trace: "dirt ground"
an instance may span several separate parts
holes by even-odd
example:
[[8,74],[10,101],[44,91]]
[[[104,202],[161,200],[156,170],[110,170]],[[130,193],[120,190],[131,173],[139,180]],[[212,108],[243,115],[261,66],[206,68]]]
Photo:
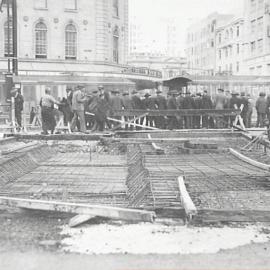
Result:
[[241,269],[270,269],[270,242],[262,244],[253,244],[230,250],[225,250],[215,254],[175,255],[131,255],[127,254],[119,255],[82,255],[67,253],[61,251],[61,241],[65,235],[60,235],[60,226],[66,224],[71,216],[62,214],[35,212],[23,210],[0,208],[0,269],[9,270],[30,270],[34,269],[43,270],[43,269],[58,270],[62,269],[69,270],[81,269],[116,270],[164,270],[193,269],[232,269],[236,270]]

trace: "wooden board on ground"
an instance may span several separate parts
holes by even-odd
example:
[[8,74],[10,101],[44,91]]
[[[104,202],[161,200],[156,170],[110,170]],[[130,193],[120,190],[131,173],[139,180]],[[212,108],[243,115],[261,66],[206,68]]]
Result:
[[46,141],[53,140],[71,140],[78,141],[76,140],[94,141],[98,141],[102,138],[111,137],[113,136],[113,133],[99,133],[85,134],[79,133],[81,134],[76,134],[72,133],[74,134],[60,134],[48,135],[32,134],[34,135],[28,134],[17,134],[14,136],[18,139],[27,140],[42,140]]
[[62,212],[71,213],[82,215],[96,216],[109,218],[113,219],[122,220],[141,222],[153,222],[155,218],[155,213],[150,211],[137,210],[133,209],[112,207],[106,206],[86,204],[69,203],[52,201],[36,200],[27,199],[23,199],[8,197],[0,197],[0,204],[8,206],[28,209],[48,211]]
[[270,165],[259,162],[252,159],[242,154],[231,148],[229,150],[232,155],[245,162],[253,166],[260,168],[264,170],[270,171]]
[[158,146],[157,145],[157,144],[152,141],[152,138],[150,134],[148,134],[148,138],[151,142],[152,146],[155,150],[157,154],[161,155],[165,154],[165,150]]
[[108,142],[113,142],[130,143],[153,143],[151,142],[158,143],[183,143],[191,141],[189,140],[191,139],[181,138],[151,138],[151,140],[146,138],[117,138],[113,139],[108,139]]
[[192,200],[187,190],[185,185],[184,178],[185,177],[181,176],[179,177],[178,178],[178,183],[181,199],[183,205],[186,213],[186,216],[190,219],[197,214],[197,209]]
[[76,227],[83,224],[84,223],[85,223],[91,219],[95,217],[94,216],[88,215],[78,215],[74,216],[74,217],[70,219],[69,224],[69,226],[73,228],[74,227]]

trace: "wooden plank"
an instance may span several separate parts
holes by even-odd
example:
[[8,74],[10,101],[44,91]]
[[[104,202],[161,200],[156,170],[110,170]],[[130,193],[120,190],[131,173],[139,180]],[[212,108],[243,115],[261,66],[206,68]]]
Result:
[[157,144],[153,142],[152,139],[151,135],[149,133],[148,135],[148,139],[152,141],[152,142],[151,141],[152,146],[155,150],[157,154],[165,154],[165,150],[158,146],[157,145]]
[[[140,120],[142,118],[147,116],[149,114],[147,113],[146,113],[142,115],[134,118],[134,119],[127,121],[126,121],[125,125],[130,125],[128,124],[134,123],[138,120]],[[122,124],[120,124],[118,125],[112,129],[114,131],[120,128],[121,128]]]
[[192,116],[209,115],[214,116],[212,115],[221,116],[233,116],[240,115],[241,111],[232,109],[220,110],[211,109],[209,110],[204,109],[202,110],[197,109],[194,109],[190,110],[122,110],[114,111],[114,115],[117,116],[139,116],[147,112],[149,116]]
[[178,177],[178,184],[180,192],[181,200],[182,203],[186,213],[187,217],[191,219],[193,216],[197,214],[197,209],[192,200],[188,192],[187,191],[184,181],[184,177],[183,176],[179,176],[181,177]]
[[191,141],[189,140],[191,139],[183,138],[151,138],[151,142],[149,139],[145,138],[114,138],[112,139],[103,139],[107,142],[114,143],[112,142],[130,143],[149,143],[153,142],[158,143],[172,142],[183,143]]
[[8,197],[0,197],[0,204],[8,206],[28,209],[48,211],[62,212],[71,213],[82,215],[87,215],[104,217],[113,219],[122,220],[141,222],[153,222],[155,218],[155,214],[154,212],[139,210],[124,208],[113,207],[96,205],[71,203],[51,201],[25,199],[23,199]]
[[254,160],[242,154],[231,148],[229,150],[232,155],[245,162],[249,164],[258,168],[260,168],[264,170],[270,171],[270,165],[265,164]]
[[98,141],[102,138],[111,137],[113,136],[113,133],[109,133],[111,132],[107,133],[102,133],[82,134],[75,134],[77,133],[69,134],[56,134],[52,135],[28,134],[16,134],[15,137],[20,140],[43,140],[47,141],[52,140],[73,140],[78,141],[76,140],[94,141]]
[[[122,120],[114,119],[116,118],[107,117],[108,120],[119,123],[124,124],[122,125],[128,124],[132,126],[145,128],[146,129],[155,130],[159,130],[158,128],[150,127],[151,126],[142,125],[134,123],[132,123]],[[84,113],[88,115],[94,116],[94,114],[88,112]],[[147,112],[146,110],[145,112]]]
[[74,216],[74,217],[70,219],[69,223],[69,227],[76,227],[83,224],[84,223],[85,223],[91,219],[95,217],[94,216],[88,215],[78,215]]

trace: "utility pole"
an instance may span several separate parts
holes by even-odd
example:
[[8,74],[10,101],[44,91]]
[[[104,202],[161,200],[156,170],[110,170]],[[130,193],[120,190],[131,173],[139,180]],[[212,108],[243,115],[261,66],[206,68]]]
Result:
[[8,65],[8,71],[5,76],[5,84],[4,88],[6,93],[6,101],[10,101],[10,92],[13,86],[13,75],[17,76],[18,74],[18,44],[17,46],[18,40],[17,36],[18,32],[17,13],[17,0],[0,0],[0,12],[2,12],[2,8],[4,4],[6,4],[7,18],[7,52],[6,50]]
[[18,33],[17,28],[18,28],[17,19],[17,0],[12,0],[12,18],[13,42],[13,61],[12,59],[13,74],[17,76],[18,74],[18,36],[17,38]]
[[8,0],[6,4],[7,4],[7,36],[8,42],[7,40],[7,45],[8,49],[7,47],[8,64],[8,74],[12,73],[11,72],[11,66],[10,57],[11,55],[10,44],[11,46],[10,42],[11,32],[10,15],[10,1]]

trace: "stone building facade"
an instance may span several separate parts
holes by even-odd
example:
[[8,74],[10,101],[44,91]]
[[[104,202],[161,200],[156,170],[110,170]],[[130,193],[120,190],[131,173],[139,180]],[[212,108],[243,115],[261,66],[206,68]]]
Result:
[[[39,72],[81,72],[86,73],[92,71],[112,71],[121,69],[121,65],[125,65],[127,61],[128,41],[128,0],[22,0],[17,0],[18,10],[18,50],[20,74],[33,74]],[[4,6],[4,12],[0,14],[0,48],[0,71],[6,70],[7,66],[6,55],[7,57],[7,39],[6,32],[7,18]]]
[[191,74],[204,75],[214,75],[216,68],[215,63],[216,65],[216,29],[229,19],[233,17],[232,15],[221,14],[217,13],[213,13],[204,19],[190,26],[187,31],[186,55],[187,57],[188,72]]
[[245,49],[244,34],[244,18],[235,18],[229,21],[224,25],[216,29],[216,67],[215,74],[224,75],[244,75],[246,71],[244,64]]
[[[37,105],[47,86],[51,87],[54,97],[61,97],[65,96],[66,87],[78,84],[84,84],[89,92],[96,88],[100,83],[110,90],[115,88],[122,89],[134,87],[134,83],[120,76],[127,66],[128,42],[128,0],[17,0],[18,26],[18,44],[19,76],[14,76],[14,81],[20,84],[22,92],[25,97],[27,110],[33,106]],[[8,71],[8,58],[12,56],[12,45],[8,46],[8,29],[6,5],[4,5],[0,14],[0,104],[6,100],[7,92],[3,75]]]
[[248,75],[257,75],[257,76],[270,74],[270,0],[245,0],[244,14],[245,20],[245,37],[246,53],[245,57],[246,73]]

